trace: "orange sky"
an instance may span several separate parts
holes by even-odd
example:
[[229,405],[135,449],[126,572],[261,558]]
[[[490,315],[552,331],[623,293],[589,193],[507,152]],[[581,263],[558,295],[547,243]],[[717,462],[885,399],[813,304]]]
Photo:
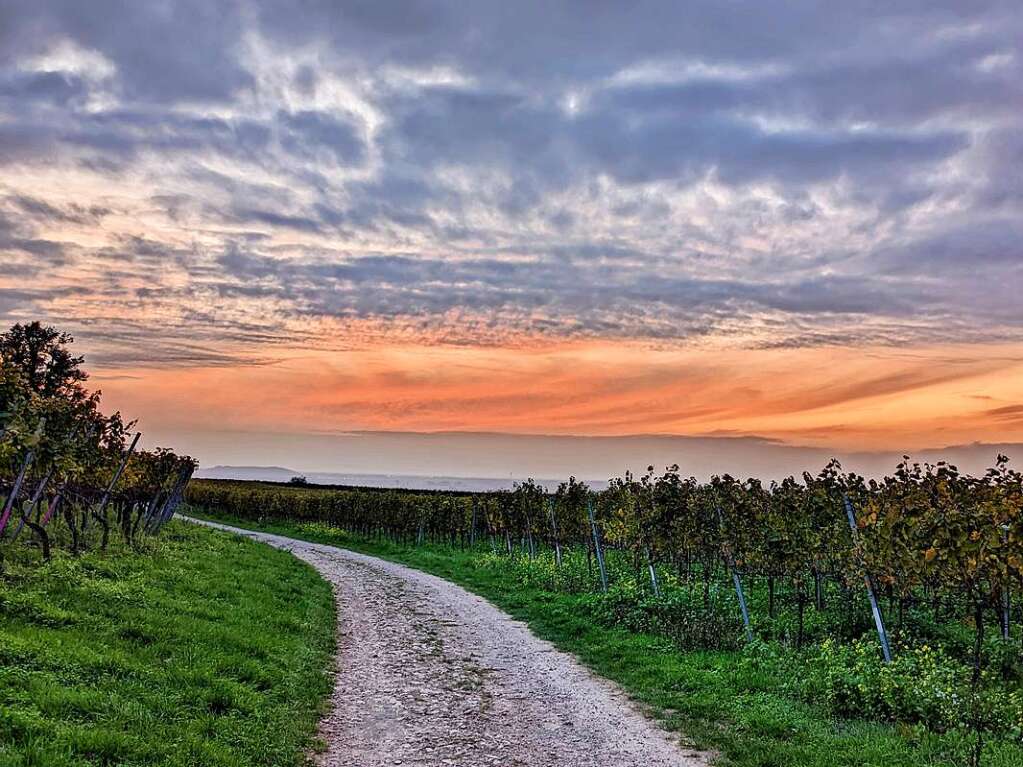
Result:
[[103,389],[107,406],[142,415],[142,427],[153,433],[180,429],[331,433],[358,430],[431,431],[491,431],[540,434],[618,435],[623,434],[757,435],[795,444],[849,449],[914,449],[977,441],[1023,441],[1023,345],[930,347],[904,351],[888,348],[828,348],[791,350],[665,349],[642,344],[593,341],[504,348],[381,346],[346,352],[291,352],[266,365],[102,370],[92,382]]

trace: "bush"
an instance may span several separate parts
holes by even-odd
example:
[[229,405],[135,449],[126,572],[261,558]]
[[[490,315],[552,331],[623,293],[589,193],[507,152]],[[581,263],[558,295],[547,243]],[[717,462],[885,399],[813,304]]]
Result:
[[633,631],[653,634],[665,637],[680,649],[734,649],[739,646],[742,629],[741,619],[734,608],[714,600],[706,607],[689,592],[672,589],[659,596],[654,596],[640,589],[631,581],[611,587],[607,594],[592,594],[585,597],[584,602],[600,623]]
[[844,645],[828,639],[806,656],[804,694],[810,699],[826,704],[833,714],[843,717],[877,719],[910,724],[920,724],[939,732],[965,727],[973,722],[979,729],[1019,738],[1023,729],[1023,692],[995,685],[992,673],[985,673],[976,695],[970,691],[970,669],[930,645],[899,648],[892,663],[884,664],[875,641],[860,640]]

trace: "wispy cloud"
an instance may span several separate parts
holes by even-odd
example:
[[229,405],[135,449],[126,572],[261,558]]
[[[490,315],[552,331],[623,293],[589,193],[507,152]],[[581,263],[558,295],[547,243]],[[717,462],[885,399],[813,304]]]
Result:
[[[408,346],[518,350],[591,343],[785,356],[819,350],[928,348],[968,344],[1011,346],[1023,340],[1019,293],[1023,285],[1023,47],[1023,19],[1016,2],[925,2],[893,5],[757,3],[741,12],[716,2],[584,6],[578,3],[308,2],[301,9],[268,0],[221,3],[79,3],[51,0],[0,7],[0,320],[41,317],[73,328],[100,368],[272,367],[298,350],[388,349]],[[792,395],[808,409],[963,381],[958,371],[901,365]],[[577,422],[596,430],[689,423],[675,406],[631,402],[625,415],[606,381],[592,390],[593,411]],[[492,395],[478,390],[395,400],[353,399],[338,406],[416,412],[427,422],[433,409],[490,412]],[[521,408],[557,412],[554,393],[518,394]],[[792,418],[797,403],[781,397],[757,406]]]

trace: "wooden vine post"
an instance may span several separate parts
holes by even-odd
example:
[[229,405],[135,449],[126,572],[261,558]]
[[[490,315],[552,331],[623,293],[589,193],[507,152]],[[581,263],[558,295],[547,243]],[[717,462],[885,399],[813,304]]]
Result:
[[160,509],[153,532],[158,531],[162,525],[169,521],[180,502],[185,488],[191,478],[193,471],[193,467],[189,466],[185,466],[180,472]]
[[27,472],[34,458],[34,452],[30,449],[24,458],[22,465],[4,505],[3,511],[0,515],[0,536],[2,536],[6,528],[12,512],[14,505],[19,494]]
[[520,502],[520,507],[522,511],[526,527],[526,545],[528,558],[531,562],[536,556],[536,549],[532,529],[532,515],[530,514],[529,499],[524,494]]
[[129,447],[125,453],[115,473],[105,491],[100,504],[97,510],[97,515],[102,515],[105,511],[108,504],[114,488],[122,475],[132,454],[133,454],[142,433],[137,431]]
[[54,497],[46,507],[46,511],[43,515],[40,521],[40,526],[46,526],[50,520],[58,517],[60,505],[62,501],[65,486],[61,485],[58,489]]
[[[887,634],[871,576],[864,566],[864,581],[867,591],[876,628],[886,664],[893,662]],[[851,532],[854,546],[859,546],[859,533],[852,504],[847,494],[843,494],[843,502]]]
[[[1007,642],[1010,638],[1010,624],[1011,600],[1008,577],[1000,588],[1001,604],[1001,621],[1000,619],[1002,639]],[[1008,533],[1009,529],[1008,525],[1003,525],[1001,535],[1003,544],[1007,544],[1008,540]]]
[[41,499],[46,487],[53,475],[54,470],[52,466],[38,484],[29,502],[28,509],[23,511],[18,524],[13,534],[12,539],[14,542],[18,539],[26,523],[31,515],[35,510]]
[[141,436],[141,432],[136,432],[131,444],[125,453],[116,471],[106,489],[97,510],[93,512],[93,517],[103,525],[103,532],[101,544],[101,550],[106,550],[109,539],[109,523],[106,518],[105,513],[114,488],[124,472],[128,462],[136,447]]
[[[643,544],[644,554],[653,593],[655,597],[660,597],[661,593],[659,581],[654,561],[649,544],[650,536],[644,532],[639,533],[643,539]],[[650,509],[652,517],[656,516],[656,506],[651,493],[650,502]]]

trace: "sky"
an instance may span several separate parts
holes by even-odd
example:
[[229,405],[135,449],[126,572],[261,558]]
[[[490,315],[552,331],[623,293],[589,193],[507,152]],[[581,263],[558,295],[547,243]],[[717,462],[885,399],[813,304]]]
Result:
[[[909,452],[949,445],[1023,442],[1023,23],[1018,1],[820,2],[325,2],[77,2],[0,0],[0,324],[40,319],[72,332],[106,404],[138,419],[149,444],[172,444],[208,465],[242,460],[316,470],[473,474],[535,466],[514,435],[579,436],[583,441],[541,440],[583,476],[644,462],[644,453],[615,439],[633,434],[720,440],[720,471],[757,471],[751,453],[799,446],[836,454]],[[351,435],[383,434],[388,447],[367,460],[352,455]],[[493,435],[466,453],[463,433]],[[424,457],[418,433],[436,433]]]

